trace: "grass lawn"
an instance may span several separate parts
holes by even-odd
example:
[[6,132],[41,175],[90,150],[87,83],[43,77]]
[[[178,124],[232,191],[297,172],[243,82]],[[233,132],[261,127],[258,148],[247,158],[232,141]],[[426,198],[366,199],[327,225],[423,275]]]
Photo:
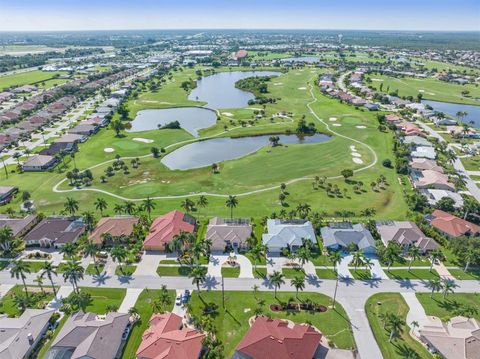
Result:
[[86,311],[92,312],[98,314],[105,314],[108,305],[115,305],[120,306],[124,298],[126,293],[126,289],[110,288],[93,288],[81,287],[81,291],[89,293],[91,295],[92,303],[86,307]]
[[0,261],[0,270],[4,270],[10,263],[10,261],[3,260],[5,261]]
[[392,279],[401,279],[420,280],[424,280],[435,279],[439,278],[438,273],[433,268],[431,272],[427,269],[413,269],[409,272],[408,269],[392,269],[389,271],[385,271],[388,277]]
[[[138,298],[135,307],[140,315],[140,319],[134,326],[130,334],[122,354],[122,359],[130,359],[135,358],[135,354],[142,340],[142,335],[148,327],[148,322],[153,312],[153,301],[157,299],[162,291],[158,290],[154,290],[144,289]],[[172,308],[175,298],[175,291],[169,289],[170,300],[171,298]]]
[[282,267],[282,272],[286,279],[292,279],[296,277],[305,277],[305,272],[300,268],[292,268]]
[[[23,295],[25,294],[23,285],[15,285],[0,301],[0,313],[6,314],[10,317],[16,317],[20,316],[23,312],[20,308],[16,306],[14,301],[14,297],[18,295]],[[29,308],[42,309],[54,298],[53,291],[50,293],[51,288],[44,286],[46,291],[44,294],[40,291],[31,292],[30,289],[31,288],[39,289],[36,287],[28,286],[29,290],[29,296],[32,302]]]
[[101,264],[97,265],[97,267],[94,266],[94,264],[89,264],[85,270],[85,273],[89,275],[96,275],[100,274],[104,271],[105,265]]
[[254,277],[257,278],[266,278],[267,276],[267,268],[258,268],[258,266],[256,270],[253,270]]
[[[20,86],[28,84],[32,84],[45,81],[52,79],[54,75],[59,74],[64,74],[67,72],[45,72],[38,70],[31,71],[20,73],[3,76],[0,77],[0,90],[4,90],[12,86]],[[61,82],[63,80],[57,79],[57,82]]]
[[[219,306],[218,313],[214,318],[220,339],[225,347],[224,356],[230,358],[233,354],[234,350],[248,329],[248,319],[254,315],[253,311],[257,304],[252,292],[245,292],[229,291],[225,292],[227,312],[221,309],[221,293],[217,291],[201,292],[199,296],[195,290],[190,301],[193,315],[199,317],[203,315],[204,302],[215,303]],[[337,305],[335,310],[330,309],[325,313],[297,312],[274,312],[269,309],[269,305],[277,303],[272,292],[257,292],[257,298],[265,300],[264,313],[273,317],[292,320],[297,323],[304,323],[308,321],[318,328],[325,336],[340,348],[353,348],[355,344],[346,314],[341,306]],[[331,298],[318,293],[299,293],[301,301],[309,298],[315,303],[327,306],[331,305]],[[277,294],[279,300],[286,302],[291,298],[295,298],[295,292],[282,292]]]
[[478,155],[476,156],[466,157],[461,159],[462,163],[463,164],[464,164],[465,169],[469,171],[479,171],[480,169],[480,155]]
[[317,267],[316,272],[316,274],[318,278],[323,279],[337,279],[337,273],[332,269],[324,268],[326,269],[318,269]]
[[167,260],[162,260],[161,259],[160,264],[172,264],[179,265],[179,262],[177,260],[171,259],[165,259]]
[[477,309],[477,313],[472,316],[478,320],[480,320],[480,294],[476,293],[458,293],[448,294],[444,299],[442,293],[435,293],[432,298],[430,293],[417,293],[416,296],[424,308],[427,315],[435,316],[443,320],[447,320],[457,315],[461,315],[461,308],[464,306],[470,306]]
[[[415,267],[430,267],[431,263],[428,259],[429,258],[418,258],[411,263],[412,268]],[[402,257],[399,261],[395,261],[391,266],[392,268],[397,267],[408,267],[410,264],[410,260],[403,258]],[[388,266],[388,265],[384,263],[382,263],[383,268]]]
[[350,273],[351,273],[354,279],[361,280],[368,280],[372,278],[371,273],[371,271],[369,270],[358,268],[357,270],[351,269],[350,268]]
[[31,273],[36,273],[40,271],[45,262],[46,261],[23,261],[29,266]]
[[222,267],[221,272],[223,277],[228,278],[238,278],[240,273],[240,267]]
[[[245,256],[249,259],[252,264],[252,266],[255,262],[251,254],[252,253],[246,252],[244,253],[240,253]],[[266,265],[266,258],[264,257],[260,257],[260,259],[255,263],[258,265]],[[263,229],[262,227],[262,231],[263,233]]]
[[131,276],[135,271],[137,267],[134,265],[123,265],[121,266],[117,266],[115,270],[115,275],[120,276]]
[[[365,305],[365,310],[372,330],[382,353],[384,359],[403,359],[406,357],[405,352],[408,348],[413,349],[417,354],[419,358],[432,358],[431,354],[418,342],[410,336],[409,331],[410,329],[408,325],[404,326],[403,331],[399,337],[390,343],[388,342],[390,333],[384,329],[384,325],[379,315],[389,313],[393,313],[399,316],[405,321],[409,308],[407,304],[399,293],[380,293],[374,295],[368,299]],[[379,301],[381,304],[377,304]]]
[[473,269],[469,270],[466,272],[462,269],[449,269],[449,271],[456,279],[463,280],[480,280],[480,269]]
[[191,270],[191,268],[187,266],[159,266],[157,269],[157,274],[160,276],[188,276]]

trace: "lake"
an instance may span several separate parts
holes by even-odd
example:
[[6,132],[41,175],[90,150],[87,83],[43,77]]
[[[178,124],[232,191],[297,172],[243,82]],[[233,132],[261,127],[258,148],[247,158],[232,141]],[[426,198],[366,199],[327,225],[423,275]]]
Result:
[[[254,136],[235,138],[217,138],[200,141],[185,145],[163,157],[161,161],[164,165],[173,170],[185,170],[207,166],[224,161],[239,158],[254,152],[264,146],[269,144],[269,137],[272,135],[263,135],[261,136]],[[324,142],[328,141],[332,137],[322,134],[316,134],[312,136],[307,136],[300,138],[295,135],[279,135],[280,139],[280,144],[308,144]]]
[[320,58],[317,56],[307,56],[303,57],[294,57],[281,59],[282,62],[296,62],[311,63],[315,63],[320,62]]
[[200,107],[181,107],[177,108],[155,109],[140,110],[133,121],[131,121],[132,128],[127,131],[134,132],[157,129],[159,125],[164,125],[174,121],[178,121],[183,129],[192,134],[193,136],[198,137],[198,130],[212,126],[216,123],[217,117],[215,111]]
[[459,104],[443,102],[427,100],[422,100],[422,103],[431,106],[435,111],[442,112],[449,115],[455,119],[457,119],[456,112],[463,111],[467,112],[467,116],[464,118],[463,122],[470,124],[470,121],[473,121],[473,126],[479,128],[480,128],[480,106],[463,104]]
[[235,83],[239,80],[250,77],[257,76],[269,76],[280,75],[280,72],[268,71],[233,71],[231,72],[223,72],[204,77],[197,81],[197,87],[189,94],[188,99],[194,101],[202,101],[207,103],[205,107],[216,109],[225,109],[242,108],[248,106],[248,101],[255,98],[254,94],[236,88]]

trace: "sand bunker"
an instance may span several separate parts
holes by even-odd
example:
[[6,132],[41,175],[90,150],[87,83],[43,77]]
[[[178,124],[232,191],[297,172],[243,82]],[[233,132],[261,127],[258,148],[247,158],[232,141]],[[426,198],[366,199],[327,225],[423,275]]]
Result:
[[131,140],[144,143],[153,143],[154,141],[150,139],[140,138],[134,138]]
[[336,123],[334,123],[333,126],[337,127],[341,127],[343,125]]
[[305,90],[308,88],[304,87],[299,87],[298,90]]
[[338,120],[337,119],[336,117],[335,117],[330,117],[329,120],[333,122]]
[[222,112],[223,115],[229,117],[233,117],[233,114],[229,112]]
[[381,82],[385,81],[382,79],[374,78],[370,79],[373,81]]
[[274,86],[279,86],[284,84],[279,82],[278,83],[274,83]]
[[418,92],[424,93],[426,91],[424,90],[418,90]]
[[114,149],[112,148],[104,148],[104,152],[109,153],[115,152],[114,151]]
[[352,161],[357,164],[362,164],[364,163],[363,160],[362,160],[359,158],[354,157],[353,159],[352,157]]
[[350,149],[352,152],[356,152],[356,150],[355,145],[351,145],[350,148]]
[[363,156],[357,152],[353,152],[350,154],[354,157],[355,157],[359,158]]
[[362,125],[358,125],[354,127],[356,127],[356,128],[360,129],[364,129],[367,127]]

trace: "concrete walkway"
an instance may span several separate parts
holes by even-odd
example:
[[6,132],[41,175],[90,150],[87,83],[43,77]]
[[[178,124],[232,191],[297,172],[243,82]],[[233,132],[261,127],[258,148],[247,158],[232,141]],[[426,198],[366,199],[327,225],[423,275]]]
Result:
[[433,265],[433,269],[435,269],[438,273],[441,278],[450,279],[448,280],[453,280],[455,279],[453,275],[451,275],[451,274],[444,264],[441,262],[435,263],[434,261]]
[[371,258],[371,261],[373,265],[371,269],[371,273],[372,279],[389,279],[387,275],[384,271],[378,259],[374,258]]
[[337,272],[339,277],[342,278],[353,278],[353,277],[348,267],[349,264],[353,258],[353,256],[351,255],[347,255],[346,257],[345,255],[337,266]]
[[138,264],[135,274],[142,275],[157,275],[157,269],[159,264],[161,260],[169,259],[166,254],[158,251],[146,251],[143,255],[141,260]]
[[143,290],[142,288],[127,288],[126,294],[119,308],[118,312],[121,313],[128,313],[129,309],[135,306],[136,303],[139,296]]
[[110,256],[109,258],[108,256],[104,269],[105,275],[110,276],[114,276],[117,265]]
[[[427,316],[423,307],[416,297],[415,293],[400,293],[406,302],[409,307],[409,311],[406,320],[406,324],[410,327],[414,334],[418,336],[418,330],[428,321]],[[412,322],[418,322],[419,328],[412,326]]]
[[7,294],[14,286],[14,284],[0,284],[0,298],[1,298]]
[[47,308],[57,310],[61,307],[62,303],[62,299],[67,298],[73,291],[73,286],[61,286],[57,293],[56,297],[54,298],[48,303]]

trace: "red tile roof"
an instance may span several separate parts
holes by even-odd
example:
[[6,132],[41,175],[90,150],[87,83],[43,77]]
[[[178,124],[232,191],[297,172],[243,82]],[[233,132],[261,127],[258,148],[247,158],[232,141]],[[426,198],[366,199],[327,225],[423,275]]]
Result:
[[248,52],[246,50],[242,49],[238,51],[237,51],[235,55],[235,56],[237,59],[244,58],[248,56]]
[[235,350],[254,359],[272,358],[279,359],[301,359],[312,358],[319,344],[322,335],[311,326],[294,324],[293,326],[289,326],[288,322],[277,319],[270,319],[263,316],[259,316],[244,337]]
[[435,210],[432,214],[433,220],[431,221],[431,225],[443,232],[453,237],[456,237],[468,234],[476,234],[480,233],[480,226],[476,225],[472,223],[455,216],[443,211],[439,210]]
[[196,330],[188,328],[179,329],[182,327],[182,318],[174,313],[167,313],[161,314],[154,314],[149,320],[150,326],[144,333],[142,337],[142,342],[136,353],[137,358],[154,359],[185,359],[198,358],[202,347],[202,340],[204,335]]
[[150,232],[147,236],[144,242],[144,246],[146,249],[159,250],[163,250],[166,243],[169,243],[175,235],[177,235],[182,231],[191,233],[196,229],[194,225],[185,220],[185,213],[175,210],[157,218],[153,222],[150,228]]
[[139,217],[122,216],[117,217],[104,217],[100,219],[96,226],[94,230],[89,237],[89,240],[96,244],[103,244],[103,235],[108,233],[113,237],[127,237],[132,235],[134,227],[139,221]]

